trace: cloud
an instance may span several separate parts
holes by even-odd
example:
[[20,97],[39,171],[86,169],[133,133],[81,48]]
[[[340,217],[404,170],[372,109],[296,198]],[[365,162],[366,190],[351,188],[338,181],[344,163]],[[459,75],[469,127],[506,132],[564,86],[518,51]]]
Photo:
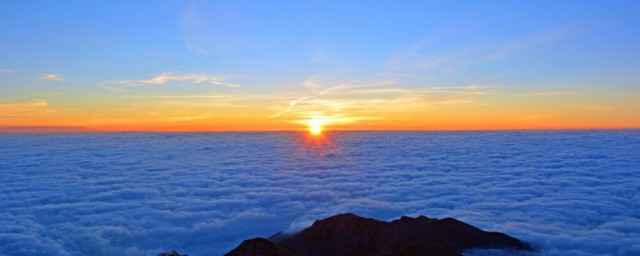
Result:
[[385,63],[387,67],[392,69],[407,68],[415,68],[425,70],[429,70],[443,65],[460,57],[466,53],[468,49],[464,48],[454,49],[447,53],[440,53],[434,54],[433,51],[429,51],[428,47],[432,45],[437,41],[432,38],[426,38],[414,43],[405,49],[403,49],[395,53],[388,58]]
[[311,58],[314,63],[319,63],[326,62],[330,59],[326,56],[326,54],[324,50],[315,50],[313,53],[312,58]]
[[196,73],[178,74],[171,72],[166,72],[147,79],[127,80],[121,80],[107,81],[96,85],[109,90],[121,92],[126,90],[126,88],[144,85],[161,85],[174,82],[178,82],[196,84],[203,84],[203,83],[212,85],[237,88],[242,86],[234,83],[227,82],[227,78],[223,76],[204,74]]
[[[582,131],[560,132],[536,131],[496,132],[334,132],[329,138],[331,143],[309,145],[299,133],[186,133],[14,135],[0,136],[3,176],[0,191],[0,255],[152,255],[173,249],[192,255],[222,255],[245,239],[258,236],[268,236],[280,230],[300,230],[314,221],[337,213],[350,212],[377,219],[390,220],[403,215],[441,218],[451,216],[483,229],[500,231],[532,243],[539,251],[537,255],[638,255],[640,238],[637,212],[640,208],[638,146],[639,131]],[[41,106],[45,104],[35,102],[28,106]]]
[[279,118],[293,122],[304,122],[304,120],[321,118],[325,120],[335,120],[327,123],[348,123],[365,120],[376,120],[388,116],[398,117],[398,113],[421,111],[431,106],[450,104],[466,104],[472,102],[477,96],[491,93],[496,87],[484,85],[454,86],[414,88],[404,88],[397,86],[397,81],[385,80],[368,82],[354,81],[338,84],[333,86],[319,83],[317,75],[303,81],[303,86],[309,88],[308,84],[312,83],[317,92],[303,94],[287,101],[285,108],[278,111],[268,118]]
[[32,112],[46,107],[48,106],[48,102],[44,100],[35,100],[26,102],[8,103],[0,103],[0,118],[3,117],[18,115],[28,115],[33,114]]
[[155,85],[159,85],[174,81],[182,81],[189,82],[197,84],[204,83],[208,83],[214,85],[224,86],[231,87],[240,87],[240,85],[226,82],[226,77],[203,74],[192,73],[188,74],[175,74],[171,72],[166,72],[161,74],[154,77],[148,79],[134,80],[124,80],[110,81],[109,83],[113,84],[131,86],[146,84]]
[[576,109],[590,111],[596,111],[607,112],[614,111],[616,108],[612,106],[598,106],[580,105],[572,105],[571,108]]
[[[346,82],[348,83],[343,83],[336,86],[329,87],[311,95],[299,97],[295,99],[288,102],[287,108],[273,115],[269,116],[269,118],[274,118],[283,116],[283,115],[291,112],[299,103],[318,97],[325,95],[333,91],[343,89],[353,85],[356,82]],[[310,88],[317,89],[321,88],[323,86],[317,81],[319,76],[313,76],[308,78],[302,83],[304,87]]]
[[515,53],[529,48],[547,43],[553,42],[564,38],[568,36],[577,32],[577,29],[573,26],[565,26],[537,33],[506,43],[504,47],[489,54],[483,57],[483,61],[491,61],[507,57]]
[[571,91],[543,91],[541,92],[535,92],[519,94],[515,95],[517,96],[521,96],[540,97],[550,97],[561,96],[574,95],[578,93]]
[[318,80],[319,75],[315,75],[306,79],[302,82],[302,86],[306,88],[315,89],[321,88],[322,86],[322,85]]
[[225,98],[230,96],[228,95],[126,95],[120,97],[127,98],[195,98],[193,99],[202,98]]
[[477,42],[482,42],[486,39],[473,38],[463,33],[450,33],[444,36],[452,38],[446,38],[442,36],[436,37],[426,37],[414,43],[403,49],[398,50],[389,57],[384,64],[387,68],[394,69],[411,69],[427,71],[431,71],[437,68],[437,71],[444,73],[452,73],[473,65],[481,65],[485,63],[501,59],[534,47],[557,41],[577,33],[581,30],[575,26],[569,25],[567,26],[553,28],[542,31],[530,33],[526,35],[503,41],[491,41],[480,44]]
[[44,74],[39,78],[42,80],[60,81],[64,81],[64,77],[58,74]]
[[15,70],[10,68],[0,68],[0,73],[11,73],[15,72]]
[[0,103],[0,108],[23,108],[42,107],[46,107],[48,104],[48,102],[44,100],[34,100],[32,101],[27,102],[11,103]]
[[[181,21],[181,26],[184,43],[188,51],[195,55],[208,55],[220,53],[229,53],[248,44],[244,40],[244,33],[246,33],[250,23],[243,6],[232,3],[217,3],[202,1],[191,1],[184,14]],[[209,10],[214,10],[215,14],[212,14]]]

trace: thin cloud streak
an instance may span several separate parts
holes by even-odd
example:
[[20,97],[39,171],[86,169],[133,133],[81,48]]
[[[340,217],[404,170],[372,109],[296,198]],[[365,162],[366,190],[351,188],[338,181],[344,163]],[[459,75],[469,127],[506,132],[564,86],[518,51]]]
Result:
[[0,109],[3,108],[8,108],[27,107],[46,107],[48,104],[48,102],[44,100],[35,100],[28,102],[10,103],[6,103],[0,104]]
[[569,25],[550,29],[536,33],[532,33],[526,36],[502,42],[495,42],[483,46],[475,45],[473,38],[456,38],[456,41],[464,43],[458,46],[450,45],[438,44],[439,41],[432,38],[426,38],[416,42],[407,47],[392,54],[388,58],[384,64],[386,68],[393,69],[417,69],[427,71],[442,67],[441,73],[451,73],[462,67],[473,65],[477,65],[505,58],[530,48],[560,40],[574,34],[579,33],[579,29],[574,26]]
[[119,97],[126,98],[223,98],[230,97],[227,95],[127,95],[125,96],[121,96]]
[[576,33],[577,29],[571,26],[561,27],[534,34],[528,36],[512,42],[507,44],[507,46],[494,52],[487,55],[482,59],[485,61],[491,61],[499,59],[504,58],[522,50],[547,43],[553,42],[559,40],[568,36],[572,34]]
[[380,118],[409,111],[413,111],[439,105],[452,104],[466,104],[474,101],[477,96],[491,93],[497,86],[485,85],[453,86],[449,87],[428,87],[413,89],[387,86],[396,83],[382,83],[387,87],[381,88],[378,82],[369,83],[349,82],[328,88],[314,95],[306,95],[289,101],[286,108],[268,118],[282,118],[287,121],[298,122],[312,118],[323,118],[327,119],[340,117],[341,123],[351,122],[358,120],[380,119]]
[[148,79],[132,80],[125,80],[109,81],[108,83],[120,85],[131,86],[146,84],[155,85],[160,85],[165,84],[169,82],[176,81],[185,81],[190,82],[196,84],[206,83],[223,86],[230,87],[241,87],[240,85],[226,82],[226,78],[221,76],[217,76],[211,75],[194,73],[184,74],[177,74],[170,72],[166,72]]
[[535,97],[549,97],[560,96],[575,95],[578,93],[571,91],[544,91],[542,92],[534,92],[528,93],[518,94],[515,96]]
[[[301,102],[318,97],[325,95],[331,92],[332,91],[339,90],[347,88],[357,82],[358,81],[352,81],[354,82],[349,82],[325,89],[315,95],[301,97],[289,102],[287,108],[283,111],[277,113],[273,115],[269,116],[269,118],[274,118],[279,117],[287,113],[291,112],[296,105]],[[315,81],[315,76],[308,79],[302,84],[306,87],[306,85],[310,79]]]
[[410,68],[415,68],[423,70],[430,70],[443,65],[462,56],[467,52],[467,48],[462,48],[453,50],[448,53],[444,53],[435,55],[426,49],[436,41],[431,38],[425,38],[413,44],[407,48],[391,55],[385,62],[386,67],[391,69]]
[[44,74],[39,78],[42,80],[60,81],[64,81],[64,77],[58,74]]
[[13,115],[27,116],[31,116],[36,112],[47,108],[48,104],[47,100],[41,100],[37,99],[39,100],[34,100],[26,102],[6,103],[0,103],[0,118],[6,118],[13,117]]

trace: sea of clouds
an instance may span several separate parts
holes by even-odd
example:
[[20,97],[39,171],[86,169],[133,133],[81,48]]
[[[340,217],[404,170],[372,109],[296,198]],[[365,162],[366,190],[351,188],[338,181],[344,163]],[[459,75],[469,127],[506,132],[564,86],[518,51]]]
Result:
[[[487,230],[501,231],[531,243],[543,255],[640,255],[640,131],[410,132],[334,132],[321,139],[310,138],[304,133],[287,132],[269,133],[197,133],[181,134],[159,133],[69,134],[0,134],[0,255],[152,255],[173,249],[194,256],[223,254],[248,238],[270,235],[280,230],[295,231],[308,226],[314,220],[345,212],[386,220],[403,216],[453,217]],[[494,251],[472,251],[469,255],[500,254]]]

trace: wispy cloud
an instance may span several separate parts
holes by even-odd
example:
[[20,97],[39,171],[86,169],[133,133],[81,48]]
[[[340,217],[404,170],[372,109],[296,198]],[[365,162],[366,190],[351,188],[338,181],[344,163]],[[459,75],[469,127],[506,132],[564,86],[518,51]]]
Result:
[[609,112],[615,110],[616,108],[612,106],[603,106],[605,105],[598,106],[580,105],[572,105],[571,108],[576,109],[590,111]]
[[[269,118],[274,118],[279,117],[285,114],[290,112],[301,102],[309,100],[318,97],[322,96],[333,91],[347,88],[354,85],[357,82],[349,82],[337,85],[337,86],[330,87],[312,95],[300,97],[289,102],[287,108],[273,115],[269,116]],[[303,81],[303,86],[309,88],[320,88],[322,85],[317,82],[317,76],[313,76]]]
[[34,100],[32,101],[27,102],[9,103],[0,103],[0,108],[11,108],[30,107],[46,107],[48,104],[48,102],[44,100]]
[[[371,120],[383,118],[397,118],[399,113],[405,114],[409,111],[423,110],[430,107],[447,104],[464,104],[472,102],[477,96],[492,93],[496,86],[473,85],[463,86],[408,88],[398,87],[395,82],[382,82],[378,81],[370,82],[353,81],[332,86],[312,94],[301,95],[286,102],[286,106],[268,118],[279,118],[283,120],[297,122],[317,118],[321,118],[329,120],[342,120],[341,123],[351,122],[361,120]],[[278,109],[276,106],[269,109]]]
[[207,83],[215,85],[225,86],[230,87],[240,87],[240,85],[226,82],[226,78],[219,76],[204,74],[191,73],[189,74],[177,74],[170,72],[166,72],[161,74],[154,77],[148,79],[132,80],[123,80],[111,81],[110,83],[122,85],[129,85],[131,86],[145,84],[158,85],[173,81],[185,81],[198,84],[203,83]]
[[[508,57],[531,48],[563,39],[581,31],[575,26],[569,25],[536,32],[533,32],[523,36],[503,41],[487,41],[479,46],[478,41],[484,41],[477,38],[470,38],[463,34],[450,34],[445,36],[435,37],[427,37],[393,53],[385,62],[386,67],[392,69],[415,69],[427,71],[437,69],[444,73],[451,73],[470,65],[478,65]],[[456,38],[447,38],[452,36]]]
[[320,63],[328,61],[329,59],[326,54],[324,50],[315,50],[313,53],[312,58],[311,58],[313,62],[318,63]]
[[[192,54],[199,55],[207,55],[232,51],[246,44],[240,35],[250,24],[249,20],[246,16],[246,12],[241,5],[230,3],[216,3],[205,1],[190,1],[189,5],[182,17],[181,24],[183,39],[186,47]],[[215,14],[205,10],[210,8],[215,10]]]
[[319,75],[314,75],[306,79],[302,82],[302,86],[306,88],[315,89],[317,89],[321,87],[322,85],[318,80]]
[[0,68],[0,73],[10,73],[15,72],[15,70],[10,68]]
[[406,65],[407,60],[414,59],[416,55],[418,55],[429,45],[434,41],[430,38],[424,38],[419,41],[412,44],[408,47],[397,52],[387,59],[386,63],[388,67],[393,68],[397,68],[402,67]]
[[490,61],[500,59],[511,55],[515,53],[532,47],[559,40],[568,36],[572,34],[576,33],[577,29],[572,26],[566,26],[532,34],[528,36],[509,42],[505,43],[502,48],[488,54],[482,59],[485,61]]
[[426,70],[435,68],[445,64],[463,55],[468,50],[464,48],[456,49],[442,53],[436,53],[428,50],[429,46],[433,44],[435,40],[431,38],[426,38],[414,43],[405,49],[400,50],[389,57],[386,62],[386,66],[393,69],[404,68],[414,68]]
[[515,96],[520,96],[539,97],[550,97],[559,96],[574,95],[578,93],[571,91],[543,91],[541,92],[535,92],[518,94]]
[[60,81],[64,81],[64,77],[62,75],[58,74],[44,74],[39,78],[42,80]]
[[230,97],[227,95],[125,95],[127,96],[122,96],[120,97],[129,98],[223,98]]
[[24,115],[31,111],[35,109],[40,109],[44,108],[48,106],[48,102],[45,100],[31,100],[33,101],[24,102],[4,103],[0,103],[0,117],[4,117],[9,116],[20,114],[20,115]]
[[170,72],[166,72],[147,79],[122,80],[107,81],[97,85],[109,90],[120,91],[124,91],[125,88],[143,85],[161,85],[173,82],[184,82],[194,84],[209,84],[218,86],[233,87],[241,87],[241,85],[227,82],[227,78],[217,75],[202,74],[198,73],[178,74]]

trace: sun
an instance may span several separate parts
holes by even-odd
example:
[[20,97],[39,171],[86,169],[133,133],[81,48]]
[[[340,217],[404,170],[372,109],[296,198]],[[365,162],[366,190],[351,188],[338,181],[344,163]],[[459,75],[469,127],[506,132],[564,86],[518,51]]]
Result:
[[317,135],[315,136],[322,134],[322,123],[318,120],[313,120],[309,122],[309,132],[313,135]]
[[305,119],[296,121],[297,123],[302,124],[306,126],[310,135],[315,136],[319,136],[323,135],[323,132],[327,130],[327,126],[330,126],[336,124],[345,123],[348,121],[343,118],[335,117],[331,116],[317,115],[312,115]]

